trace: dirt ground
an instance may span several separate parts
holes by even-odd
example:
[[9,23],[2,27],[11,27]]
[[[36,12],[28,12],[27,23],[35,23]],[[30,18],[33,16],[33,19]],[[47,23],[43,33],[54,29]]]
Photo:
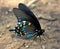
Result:
[[[14,33],[13,32],[9,32],[10,27],[11,28],[14,28],[17,23],[17,20],[15,16],[12,11],[12,8],[17,7],[18,3],[20,3],[20,1],[17,1],[16,3],[16,0],[15,1],[13,0],[13,2],[10,0],[10,2],[7,0],[2,1],[4,0],[0,0],[1,4],[0,2],[0,49],[60,49],[60,24],[59,26],[60,22],[60,0],[36,0],[38,1],[30,0],[31,1],[27,0],[28,1],[22,0],[21,2],[25,3],[28,7],[29,6],[38,19],[40,23],[42,28],[45,29],[44,36],[41,36],[41,41],[40,40],[39,36],[38,38],[37,36],[36,40],[35,40],[27,39],[29,40],[23,39],[19,37]],[[30,3],[33,1],[34,1],[34,3]],[[6,2],[7,1],[9,2]],[[41,17],[43,18],[40,18]]]

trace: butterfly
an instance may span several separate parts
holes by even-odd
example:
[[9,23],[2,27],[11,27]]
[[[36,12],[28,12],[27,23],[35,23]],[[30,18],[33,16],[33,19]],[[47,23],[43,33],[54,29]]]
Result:
[[25,4],[21,3],[19,3],[18,8],[13,8],[13,13],[14,13],[16,17],[18,22],[14,29],[10,29],[9,31],[14,31],[17,35],[17,36],[28,39],[34,37],[36,37],[42,35],[45,30],[40,28],[42,27],[41,26],[38,20],[34,14]]

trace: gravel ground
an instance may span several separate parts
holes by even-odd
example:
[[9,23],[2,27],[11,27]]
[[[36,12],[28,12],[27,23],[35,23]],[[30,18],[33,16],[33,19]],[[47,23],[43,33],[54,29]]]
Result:
[[[41,1],[39,0],[37,1],[30,6],[31,9],[37,17],[40,23],[42,28],[45,29],[44,36],[41,36],[41,42],[39,37],[38,36],[35,40],[29,39],[30,40],[23,39],[19,37],[15,34],[13,32],[9,32],[9,29],[15,27],[16,23],[17,25],[17,20],[11,9],[6,7],[0,7],[0,49],[60,49],[60,24],[59,26],[60,22],[60,0],[52,0],[54,1],[50,0],[51,1],[45,0],[46,1],[42,0]],[[41,17],[43,18],[40,18]]]

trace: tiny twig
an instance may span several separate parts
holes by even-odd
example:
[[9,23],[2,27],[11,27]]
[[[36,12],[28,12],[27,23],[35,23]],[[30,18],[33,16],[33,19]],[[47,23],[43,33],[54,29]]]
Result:
[[33,0],[29,2],[28,2],[27,6],[31,6],[33,3],[37,1],[38,0]]
[[38,20],[42,19],[45,20],[52,21],[56,21],[57,19],[56,18],[48,19],[41,17],[39,17]]

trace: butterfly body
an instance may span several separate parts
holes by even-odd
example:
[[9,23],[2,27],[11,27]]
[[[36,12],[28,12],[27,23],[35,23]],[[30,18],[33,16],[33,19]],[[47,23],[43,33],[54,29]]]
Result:
[[29,8],[23,4],[21,2],[18,7],[19,8],[13,8],[13,11],[16,16],[18,20],[18,22],[15,28],[10,30],[11,31],[15,31],[15,34],[16,32],[18,36],[22,37],[27,38],[27,39],[35,36],[39,36],[43,34],[44,30],[42,29],[41,28],[41,27],[36,17],[33,13],[34,12],[31,12]]

